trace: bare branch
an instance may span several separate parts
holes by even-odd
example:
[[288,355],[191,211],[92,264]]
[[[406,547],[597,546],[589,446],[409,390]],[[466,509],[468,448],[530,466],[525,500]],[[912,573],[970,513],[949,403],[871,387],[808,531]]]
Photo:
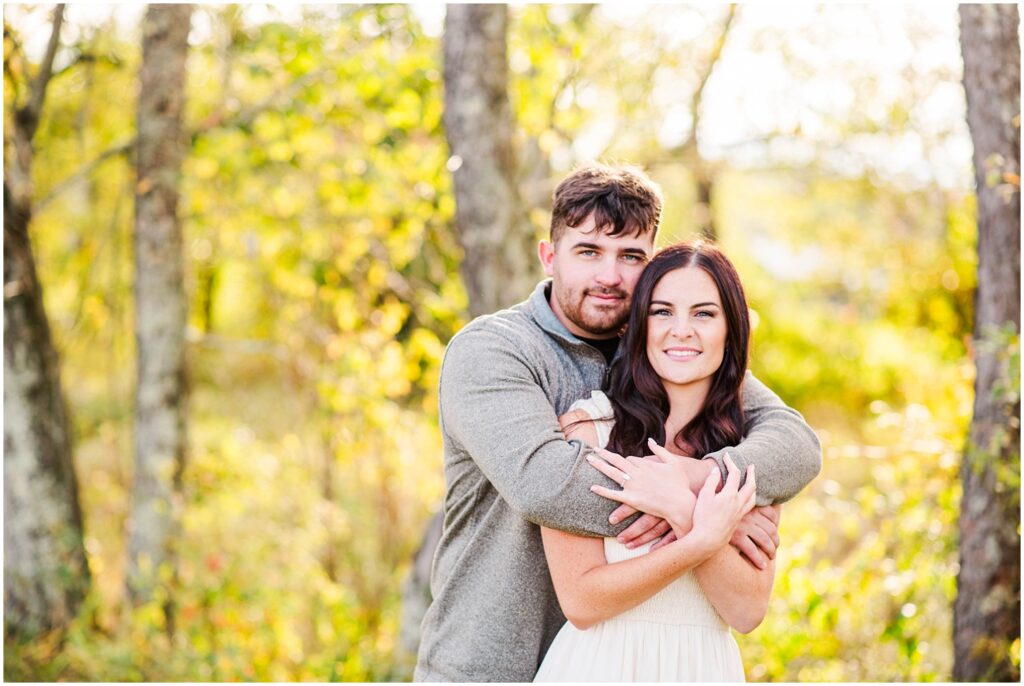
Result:
[[87,177],[105,161],[113,157],[130,153],[135,144],[134,136],[132,139],[103,151],[101,154],[69,176],[54,184],[37,203],[37,209],[42,209],[58,195],[68,187]]
[[[555,121],[558,101],[564,91],[571,86],[575,86],[577,80],[581,72],[581,61],[573,61],[566,74],[557,86],[551,99],[547,119],[548,127],[565,140],[572,141],[570,134],[556,126]],[[589,4],[578,8],[573,19],[580,31],[584,30],[589,21],[595,5]],[[557,29],[545,12],[545,19],[553,34],[559,35]]]
[[[326,69],[311,72],[293,81],[288,90],[276,91],[270,96],[250,107],[240,111],[230,117],[212,116],[191,131],[190,137],[193,142],[202,136],[218,128],[246,126],[252,123],[258,115],[274,106],[282,99],[287,100],[299,89],[320,76]],[[38,203],[36,208],[41,209],[69,187],[89,175],[98,167],[110,158],[129,153],[133,150],[137,142],[137,136],[118,144],[105,150],[92,160],[66,178],[55,183]]]
[[29,102],[20,114],[20,122],[24,128],[24,134],[27,141],[32,139],[38,125],[47,87],[51,77],[53,63],[59,44],[60,33],[65,8],[65,4],[58,4],[54,11],[52,31],[46,52],[35,80],[32,84]]
[[24,71],[25,58],[21,43],[9,24],[5,22],[3,32],[5,43],[10,42],[11,48],[9,57],[4,59],[3,66],[4,72],[10,80],[12,91],[11,101],[13,105],[13,109],[17,109],[18,104],[21,100],[22,88],[22,80],[15,71]]
[[258,115],[276,105],[279,101],[288,100],[297,92],[310,83],[314,81],[328,71],[326,67],[309,72],[298,78],[294,79],[286,89],[275,91],[261,101],[248,108],[239,111],[229,118],[218,114],[210,116],[190,133],[193,142],[202,135],[221,127],[237,127],[251,125]]
[[692,127],[689,135],[685,141],[674,149],[674,153],[684,153],[690,151],[695,151],[697,142],[697,131],[700,119],[701,106],[704,92],[708,82],[720,58],[730,30],[737,13],[737,5],[734,3],[729,5],[727,13],[718,36],[702,66],[697,87],[693,93],[689,105]]
[[[630,118],[626,116],[622,116],[622,110],[623,104],[620,100],[618,116],[616,116],[613,132],[608,138],[608,142],[597,157],[597,159],[606,159],[612,149],[620,139],[623,131],[629,127],[632,122]],[[648,63],[640,82],[647,84],[653,84],[655,75],[660,66],[659,61],[655,60]],[[571,141],[571,137],[566,139]]]
[[79,52],[73,60],[60,69],[53,72],[51,77],[54,79],[73,69],[80,64],[90,63],[95,64],[105,64],[117,68],[124,66],[122,60],[115,55],[110,54],[104,55],[87,52]]
[[283,363],[288,363],[291,352],[284,346],[270,341],[254,339],[231,338],[213,334],[203,333],[190,327],[186,331],[186,341],[195,346],[237,354],[268,355]]

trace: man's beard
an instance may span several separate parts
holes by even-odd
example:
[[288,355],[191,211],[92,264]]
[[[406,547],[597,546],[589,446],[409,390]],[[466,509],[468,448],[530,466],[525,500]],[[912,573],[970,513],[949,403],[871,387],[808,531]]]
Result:
[[[564,315],[577,326],[593,336],[600,336],[619,332],[628,320],[629,310],[627,294],[620,289],[590,288],[581,291],[556,291],[555,296]],[[621,298],[616,304],[603,307],[594,305],[592,300],[588,307],[586,297],[588,293],[611,295]]]

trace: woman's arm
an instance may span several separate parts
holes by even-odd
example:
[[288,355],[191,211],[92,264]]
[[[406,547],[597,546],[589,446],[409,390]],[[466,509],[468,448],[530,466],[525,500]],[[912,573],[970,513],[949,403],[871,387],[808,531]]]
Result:
[[[727,542],[740,517],[752,505],[755,485],[753,479],[740,493],[738,469],[719,493],[715,494],[720,474],[715,469],[696,500],[691,493],[694,526],[690,533],[668,545],[641,557],[611,564],[605,560],[603,539],[582,537],[542,527],[542,536],[551,576],[563,613],[578,628],[585,629],[636,606],[662,589],[681,575],[708,559]],[[578,438],[594,446],[597,436],[593,424],[585,412],[576,411],[559,419],[568,438]],[[685,484],[673,491],[690,494]],[[686,525],[690,524],[688,511]]]
[[[743,633],[748,633],[758,626],[765,616],[774,577],[774,563],[768,559],[761,570],[746,560],[738,549],[725,545],[695,569],[695,576],[709,600],[726,623]],[[673,514],[673,507],[679,508],[679,483],[686,483],[686,476],[676,477],[679,472],[672,467],[686,464],[692,460],[667,453],[662,454],[662,463],[652,463],[649,459],[625,458],[602,450],[601,454],[607,462],[591,462],[603,473],[614,481],[621,482],[623,473],[630,473],[631,477],[622,491],[600,488],[594,489],[609,498],[628,503],[643,511],[659,513],[672,523],[672,535],[682,538],[689,532],[687,517]],[[729,481],[738,481],[738,470],[727,454],[723,459],[729,467]],[[696,527],[698,522],[698,510],[694,505],[692,519]],[[774,517],[777,522],[780,506],[776,505]],[[752,475],[746,487],[754,488]],[[717,469],[714,477],[717,482]]]
[[760,624],[766,614],[774,579],[775,567],[774,560],[769,560],[765,568],[760,570],[746,560],[738,550],[730,545],[726,545],[697,567],[694,574],[703,591],[720,616],[733,628],[744,634],[751,632]]
[[708,559],[714,551],[714,542],[698,535],[690,535],[640,557],[611,564],[605,560],[603,539],[581,537],[552,529],[542,528],[542,536],[550,573],[562,611],[573,625],[580,629],[586,629],[636,606],[661,590],[678,577]]

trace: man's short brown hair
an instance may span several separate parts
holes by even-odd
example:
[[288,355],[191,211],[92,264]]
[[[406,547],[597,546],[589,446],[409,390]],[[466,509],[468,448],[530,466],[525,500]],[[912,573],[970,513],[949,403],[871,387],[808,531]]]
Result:
[[550,240],[556,244],[566,228],[576,228],[593,215],[595,226],[613,237],[622,234],[640,236],[657,231],[662,209],[661,191],[639,168],[626,165],[589,164],[575,170],[557,186],[554,193],[550,232]]

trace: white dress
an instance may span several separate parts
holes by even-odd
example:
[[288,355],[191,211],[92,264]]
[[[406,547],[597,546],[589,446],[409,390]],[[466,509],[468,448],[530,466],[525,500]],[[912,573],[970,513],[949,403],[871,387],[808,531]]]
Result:
[[[583,632],[567,622],[556,636],[535,678],[537,682],[589,681],[678,682],[717,681],[743,682],[745,678],[739,650],[728,626],[707,599],[692,572],[688,572],[641,604]],[[571,409],[583,409],[592,417],[612,417],[612,409],[607,397],[599,391],[594,391],[591,398],[577,401]],[[631,551],[613,538],[604,538],[605,559],[611,563],[639,556],[647,552],[651,544]],[[595,422],[600,446],[607,445],[612,422]]]

